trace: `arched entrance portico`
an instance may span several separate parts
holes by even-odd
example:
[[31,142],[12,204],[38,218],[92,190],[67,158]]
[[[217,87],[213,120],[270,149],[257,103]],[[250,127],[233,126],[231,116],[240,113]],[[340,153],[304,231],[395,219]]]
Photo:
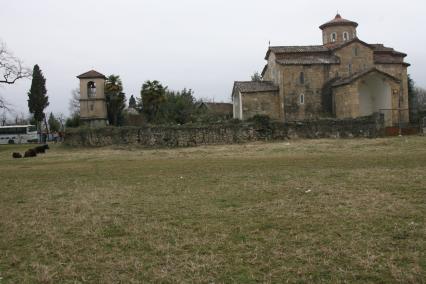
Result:
[[366,116],[374,114],[372,113],[380,112],[384,114],[385,122],[386,125],[392,125],[392,111],[389,109],[392,109],[392,89],[390,84],[386,78],[382,75],[378,73],[371,73],[363,77],[359,82],[358,86],[359,108],[359,112],[360,116]]

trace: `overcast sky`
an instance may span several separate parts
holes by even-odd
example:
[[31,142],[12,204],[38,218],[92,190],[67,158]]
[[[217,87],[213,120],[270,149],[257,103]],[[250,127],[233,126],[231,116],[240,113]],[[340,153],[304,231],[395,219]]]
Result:
[[[0,0],[0,38],[16,56],[22,59],[28,67],[38,63],[46,78],[50,104],[48,111],[67,114],[71,90],[79,86],[76,76],[93,68],[106,75],[117,74],[121,76],[127,98],[132,94],[138,96],[143,82],[147,80],[158,80],[171,89],[193,88],[196,98],[210,98],[216,101],[229,101],[234,80],[248,80],[255,71],[261,71],[265,63],[264,56],[270,40],[271,45],[308,45],[321,44],[321,33],[318,26],[334,18],[337,10],[344,18],[359,22],[358,33],[359,38],[369,43],[381,43],[408,54],[406,61],[412,64],[408,71],[419,86],[426,87],[426,32],[422,29],[425,24],[426,4],[425,0],[412,0],[403,2],[394,0],[359,1],[325,0],[320,1],[248,0],[60,0]],[[9,86],[0,86],[0,95],[10,103],[15,111],[27,113],[27,95],[31,80],[22,80],[17,84]]]

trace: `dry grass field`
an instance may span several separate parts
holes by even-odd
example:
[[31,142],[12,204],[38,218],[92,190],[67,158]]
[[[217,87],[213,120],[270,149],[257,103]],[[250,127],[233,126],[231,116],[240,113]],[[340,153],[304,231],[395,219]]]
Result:
[[138,283],[142,282],[251,283],[423,283],[426,278],[426,227],[426,137],[405,138],[345,140],[314,140],[176,149],[150,150],[135,148],[121,148],[79,149],[55,146],[45,155],[30,159],[12,160],[11,151],[24,150],[27,146],[0,146],[0,283]]

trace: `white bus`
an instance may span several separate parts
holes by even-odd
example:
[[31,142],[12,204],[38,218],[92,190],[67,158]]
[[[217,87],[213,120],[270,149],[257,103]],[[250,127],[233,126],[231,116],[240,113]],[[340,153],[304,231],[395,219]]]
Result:
[[36,126],[32,125],[12,125],[10,126],[0,126],[0,144],[16,144],[29,143],[38,142],[38,136]]

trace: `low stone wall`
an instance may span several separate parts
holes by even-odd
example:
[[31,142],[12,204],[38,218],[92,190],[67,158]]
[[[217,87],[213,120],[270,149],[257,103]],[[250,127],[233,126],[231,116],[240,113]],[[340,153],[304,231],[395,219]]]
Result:
[[256,141],[268,141],[304,138],[348,138],[361,137],[372,138],[384,136],[384,125],[383,116],[375,116],[352,119],[324,119],[312,121],[282,123],[274,122],[264,124],[248,123],[198,126],[189,125],[181,126],[160,126],[126,127],[85,128],[67,129],[65,137],[65,144],[72,146],[95,146],[122,145],[139,145],[147,147],[186,147],[202,145],[227,144],[232,144]]

